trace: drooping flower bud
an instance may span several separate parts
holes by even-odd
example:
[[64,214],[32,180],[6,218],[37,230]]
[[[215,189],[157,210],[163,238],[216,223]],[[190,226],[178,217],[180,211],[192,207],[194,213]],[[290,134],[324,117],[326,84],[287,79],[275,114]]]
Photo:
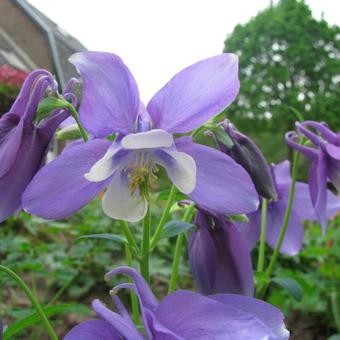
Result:
[[218,135],[215,135],[220,147],[222,151],[226,153],[230,156],[247,171],[251,178],[259,195],[267,199],[275,200],[277,199],[277,195],[269,167],[267,161],[258,147],[250,138],[238,131],[230,121],[226,120],[222,122],[221,126],[232,141],[232,145],[224,143]]

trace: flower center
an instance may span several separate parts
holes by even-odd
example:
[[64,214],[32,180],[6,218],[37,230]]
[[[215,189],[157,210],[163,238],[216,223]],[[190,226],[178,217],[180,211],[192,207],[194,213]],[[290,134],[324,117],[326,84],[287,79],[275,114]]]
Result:
[[156,174],[158,170],[157,166],[151,159],[149,153],[144,151],[142,152],[137,151],[136,154],[135,162],[129,164],[128,167],[129,174],[128,175],[128,187],[132,195],[133,195],[136,190],[139,189],[142,196],[148,196],[149,188],[155,186],[157,182],[157,178]]

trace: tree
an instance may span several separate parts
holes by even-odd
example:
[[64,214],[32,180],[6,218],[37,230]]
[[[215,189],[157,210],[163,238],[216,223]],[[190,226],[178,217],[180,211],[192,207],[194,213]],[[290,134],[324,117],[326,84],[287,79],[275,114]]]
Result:
[[228,116],[242,131],[251,135],[259,132],[271,139],[279,135],[281,139],[285,131],[294,128],[295,118],[290,107],[294,108],[302,113],[305,119],[320,120],[328,122],[333,129],[340,130],[340,34],[339,26],[332,27],[324,20],[319,21],[314,19],[309,8],[303,1],[291,0],[280,0],[277,5],[271,5],[244,25],[237,25],[232,33],[225,41],[224,52],[236,52],[240,59],[240,75],[241,87],[239,96],[232,106],[228,110]]

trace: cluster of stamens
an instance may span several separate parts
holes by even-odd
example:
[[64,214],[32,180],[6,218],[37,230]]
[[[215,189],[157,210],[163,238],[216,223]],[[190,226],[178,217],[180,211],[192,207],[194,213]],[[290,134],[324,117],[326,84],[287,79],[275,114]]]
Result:
[[157,178],[156,173],[158,169],[157,165],[148,158],[145,154],[141,154],[134,163],[129,164],[128,185],[129,191],[133,194],[138,188],[142,195],[147,193],[149,188],[155,186],[157,182]]

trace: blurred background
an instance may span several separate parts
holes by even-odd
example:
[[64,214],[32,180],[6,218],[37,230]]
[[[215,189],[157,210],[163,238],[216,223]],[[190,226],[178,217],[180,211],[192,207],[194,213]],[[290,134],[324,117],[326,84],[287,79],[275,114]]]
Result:
[[[73,53],[87,49],[113,52],[121,56],[136,78],[143,101],[147,102],[156,91],[179,70],[203,58],[225,52],[237,53],[240,59],[240,71],[241,89],[236,101],[223,113],[243,132],[251,136],[258,144],[270,162],[279,162],[290,156],[283,137],[286,130],[294,129],[294,109],[302,113],[305,119],[325,120],[335,132],[340,130],[340,2],[336,0],[291,0],[271,1],[267,0],[209,1],[180,0],[166,1],[149,0],[103,1],[0,0],[0,116],[7,112],[28,72],[36,68],[44,68],[53,72],[62,87],[76,72],[67,59]],[[103,216],[98,199],[70,219],[57,222],[48,222],[22,213],[0,225],[0,261],[19,273],[36,291],[41,301],[51,306],[58,305],[59,309],[52,309],[60,336],[75,323],[89,316],[90,299],[103,295],[104,301],[109,288],[102,279],[105,271],[125,262],[121,244],[107,241],[89,240],[75,241],[79,236],[97,233],[119,233],[120,225]],[[304,289],[302,302],[298,302],[277,286],[271,289],[268,300],[284,311],[293,339],[327,339],[334,333],[340,333],[339,305],[340,275],[340,216],[331,221],[327,234],[323,237],[318,224],[306,223],[304,249],[296,258],[283,257],[278,271],[297,280]],[[0,314],[8,324],[32,314],[30,306],[20,291],[4,277],[0,276]],[[153,282],[159,296],[164,295],[170,272],[172,256],[170,240],[161,242],[158,256],[152,259]],[[193,288],[185,252],[180,284],[181,288]],[[40,327],[32,333],[19,332],[13,339],[44,339]],[[300,180],[305,180],[305,164],[301,164]],[[162,192],[153,199],[164,199],[166,192]]]

